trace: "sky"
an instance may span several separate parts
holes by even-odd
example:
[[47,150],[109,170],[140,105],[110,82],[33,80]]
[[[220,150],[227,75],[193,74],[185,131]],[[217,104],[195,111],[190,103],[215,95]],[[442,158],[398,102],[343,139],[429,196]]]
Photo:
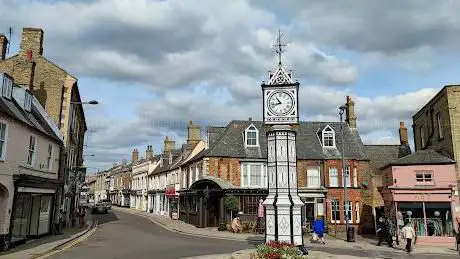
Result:
[[355,101],[358,129],[364,144],[399,144],[398,126],[404,120],[409,129],[412,144],[412,116],[445,85],[459,83],[460,25],[460,1],[450,0],[436,2],[425,0],[387,1],[279,0],[235,0],[229,1],[197,0],[0,0],[0,32],[6,33],[11,25],[14,29],[10,54],[14,54],[18,48],[23,27],[37,27],[45,30],[44,55],[77,77],[82,100],[99,100],[99,105],[84,107],[88,129],[85,154],[85,163],[91,172],[108,169],[113,163],[131,159],[131,151],[137,147],[142,157],[148,145],[153,145],[155,153],[162,153],[163,139],[167,136],[175,140],[177,147],[186,141],[186,126],[189,120],[201,126],[204,133],[207,126],[224,126],[233,119],[262,119],[262,101],[261,82],[268,79],[268,71],[276,68],[277,58],[273,49],[279,29],[287,44],[282,63],[301,84],[299,98],[301,119],[312,121],[339,121],[338,107],[344,103],[348,94]]

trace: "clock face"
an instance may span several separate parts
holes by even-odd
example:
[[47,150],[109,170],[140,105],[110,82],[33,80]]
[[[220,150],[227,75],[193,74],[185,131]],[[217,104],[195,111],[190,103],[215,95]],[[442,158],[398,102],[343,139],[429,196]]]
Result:
[[276,91],[271,94],[268,98],[268,107],[269,111],[275,115],[279,116],[286,115],[291,112],[294,108],[295,103],[294,102],[294,97],[290,92],[281,90],[282,91]]

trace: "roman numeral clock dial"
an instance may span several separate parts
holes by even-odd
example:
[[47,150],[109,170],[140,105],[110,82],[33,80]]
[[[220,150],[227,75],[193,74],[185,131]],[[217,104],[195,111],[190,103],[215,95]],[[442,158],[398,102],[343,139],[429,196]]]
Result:
[[295,101],[294,96],[290,92],[282,90],[278,90],[280,91],[275,91],[271,94],[269,95],[268,100],[268,108],[271,113],[277,116],[281,116],[289,114],[294,108]]

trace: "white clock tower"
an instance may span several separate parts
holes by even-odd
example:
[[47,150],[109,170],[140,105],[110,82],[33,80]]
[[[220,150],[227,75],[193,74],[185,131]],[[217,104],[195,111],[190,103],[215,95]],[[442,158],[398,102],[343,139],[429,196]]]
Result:
[[298,95],[299,83],[294,81],[291,73],[287,72],[282,65],[281,61],[282,47],[280,34],[278,38],[277,49],[276,51],[279,56],[279,63],[277,69],[269,74],[269,82],[261,84],[264,98],[263,113],[263,118],[267,133],[268,165],[268,187],[269,193],[264,203],[266,210],[266,222],[265,241],[282,241],[294,244],[304,251],[301,217],[301,209],[304,205],[298,196],[297,179],[296,134],[296,129],[299,123],[298,102]]

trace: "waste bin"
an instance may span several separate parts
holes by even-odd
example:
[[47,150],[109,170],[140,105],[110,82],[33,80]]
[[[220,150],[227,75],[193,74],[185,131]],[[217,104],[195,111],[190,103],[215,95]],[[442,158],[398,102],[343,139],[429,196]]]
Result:
[[355,231],[354,227],[349,227],[347,231],[347,242],[355,242]]

